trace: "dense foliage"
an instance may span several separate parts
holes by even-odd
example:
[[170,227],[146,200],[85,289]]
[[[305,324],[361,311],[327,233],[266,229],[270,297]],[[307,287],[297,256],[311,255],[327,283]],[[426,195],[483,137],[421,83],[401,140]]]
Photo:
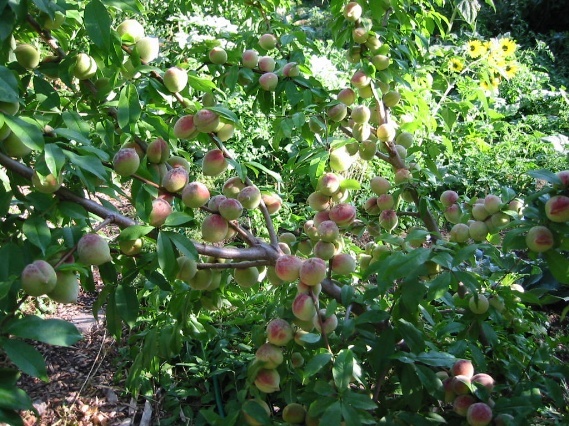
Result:
[[[561,424],[569,419],[567,354],[559,350],[568,337],[549,331],[548,317],[535,307],[566,303],[569,298],[569,174],[566,149],[569,103],[560,72],[552,78],[542,59],[551,52],[543,45],[524,47],[510,34],[477,29],[478,1],[374,0],[347,3],[335,0],[322,10],[284,1],[228,2],[44,1],[0,3],[0,180],[0,422],[22,424],[18,411],[33,409],[29,398],[17,385],[21,373],[49,380],[42,356],[30,340],[69,347],[82,337],[72,324],[31,311],[40,303],[74,303],[80,288],[97,294],[93,315],[104,309],[107,330],[123,344],[116,377],[135,398],[163,398],[162,424],[291,424],[321,425],[399,424]],[[563,321],[568,308],[557,311]]]

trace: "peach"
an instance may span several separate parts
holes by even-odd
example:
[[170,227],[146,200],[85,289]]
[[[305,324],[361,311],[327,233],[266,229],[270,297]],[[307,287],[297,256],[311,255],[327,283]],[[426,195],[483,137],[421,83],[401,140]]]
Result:
[[344,227],[348,226],[353,223],[356,217],[357,212],[355,207],[350,204],[342,203],[334,206],[330,211],[330,219],[334,221],[340,227]]
[[255,186],[247,186],[241,190],[237,196],[237,198],[241,203],[244,208],[249,209],[254,209],[258,207],[261,201],[262,196],[260,190]]
[[258,399],[251,399],[244,402],[242,411],[245,419],[246,424],[250,426],[262,426],[266,423],[261,422],[262,418],[258,415],[252,416],[249,412],[257,413],[262,412],[263,409],[266,413],[266,417],[270,417],[271,413],[270,409],[266,402],[262,400]]
[[209,52],[208,56],[210,61],[214,64],[219,65],[225,64],[227,62],[228,56],[226,51],[222,48],[218,46],[213,48],[212,48]]
[[342,172],[348,170],[355,160],[347,151],[346,145],[335,149],[330,153],[329,161],[330,167],[333,171]]
[[261,369],[257,374],[256,378],[254,382],[255,386],[262,392],[267,393],[272,393],[278,391],[280,388],[280,375],[276,370],[272,369]]
[[468,424],[471,426],[486,426],[490,424],[492,420],[493,414],[491,408],[485,403],[481,402],[477,402],[472,404],[468,407],[466,415]]
[[331,120],[335,122],[339,122],[343,120],[347,115],[347,107],[346,105],[342,103],[337,103],[339,104],[334,105],[328,109],[326,113],[327,115],[330,119]]
[[393,210],[385,210],[380,213],[379,219],[379,225],[384,229],[389,232],[391,232],[397,226],[398,222],[398,218],[396,212]]
[[479,373],[472,376],[471,381],[472,383],[476,383],[481,385],[483,386],[490,392],[493,390],[495,381],[494,380],[490,375],[483,373]]
[[66,304],[75,303],[76,304],[80,289],[79,281],[76,273],[71,271],[59,271],[56,273],[57,277],[57,281],[55,287],[46,295],[55,302]]
[[201,231],[203,240],[209,242],[215,243],[216,242],[220,242],[224,240],[228,232],[229,226],[227,220],[218,214],[211,214],[204,219],[201,226]]
[[292,304],[292,309],[293,315],[297,318],[302,321],[311,321],[314,317],[316,313],[316,309],[314,301],[311,295],[306,293],[300,293],[296,295],[296,296]]
[[455,224],[460,223],[460,221],[462,217],[462,213],[461,209],[459,205],[455,203],[456,204],[452,204],[445,209],[444,214],[446,220],[453,224]]
[[497,229],[498,230],[510,223],[511,217],[508,215],[504,213],[500,212],[493,214],[490,218],[491,223],[493,228]]
[[494,418],[494,422],[495,426],[513,426],[515,425],[514,420],[515,420],[513,416],[509,414],[503,413],[498,415]]
[[340,189],[340,185],[341,179],[336,173],[329,172],[322,175],[319,179],[317,184],[317,188],[318,192],[322,194],[327,196],[331,196],[335,193]]
[[361,58],[362,49],[360,45],[353,45],[346,50],[346,59],[351,63],[356,64],[360,62]]
[[134,148],[122,148],[113,156],[113,166],[114,170],[118,175],[123,176],[130,176],[134,174],[138,169],[140,164],[140,158]]
[[262,194],[262,200],[266,207],[270,215],[276,214],[280,209],[282,206],[282,199],[276,194],[269,194],[265,193],[267,194]]
[[333,242],[338,239],[340,233],[338,225],[334,221],[330,220],[325,220],[318,225],[318,233],[322,241],[329,242]]
[[57,283],[57,276],[53,267],[47,262],[43,260],[36,260],[24,268],[21,274],[21,286],[24,291],[31,296],[40,296],[53,291]]
[[370,215],[378,215],[380,214],[380,210],[377,204],[377,197],[369,197],[364,204],[364,210]]
[[332,332],[337,328],[338,324],[338,320],[336,314],[332,314],[326,318],[326,309],[321,309],[318,314],[314,316],[313,320],[313,324],[316,329],[321,333],[328,334]]
[[98,234],[93,233],[89,233],[82,236],[77,243],[77,251],[80,262],[89,265],[97,265],[97,266],[112,260],[109,246],[106,240]]
[[178,67],[172,67],[165,71],[163,76],[163,80],[164,84],[168,91],[175,93],[182,91],[186,86],[188,82],[188,75],[186,71]]
[[469,226],[463,223],[458,223],[453,226],[450,231],[450,241],[461,243],[467,242],[470,237]]
[[263,363],[263,368],[270,369],[274,369],[283,363],[284,359],[283,352],[282,348],[274,345],[270,343],[265,343],[259,347],[256,352],[255,355],[256,360]]
[[377,204],[380,210],[389,210],[393,209],[395,205],[395,201],[392,195],[390,194],[381,194],[377,199]]
[[19,65],[25,68],[30,70],[35,68],[39,65],[40,59],[40,54],[37,49],[33,46],[29,44],[19,44],[14,50],[14,54]]
[[502,206],[502,201],[500,197],[491,193],[484,198],[484,205],[486,209],[490,215],[494,214],[500,211]]
[[210,199],[208,203],[207,207],[214,212],[219,212],[219,206],[226,198],[228,198],[223,195],[219,194],[212,197]]
[[357,21],[361,18],[363,11],[363,10],[360,4],[356,2],[350,2],[344,7],[343,14],[345,18],[345,19],[351,22],[353,22]]
[[262,56],[264,57],[259,58],[258,64],[258,68],[262,71],[267,73],[269,72],[273,72],[275,68],[276,64],[275,60],[272,57],[268,56]]
[[326,130],[327,128],[325,123],[321,117],[313,116],[311,116],[308,123],[310,131],[311,131],[316,134],[323,134]]
[[361,124],[369,122],[371,116],[371,112],[368,106],[364,105],[357,105],[352,108],[351,115],[352,121],[353,119],[355,123]]
[[188,184],[189,176],[188,172],[183,168],[176,167],[168,170],[162,181],[162,186],[167,192],[175,193],[181,190]]
[[199,269],[193,277],[186,282],[192,289],[201,291],[204,290],[209,289],[212,283],[214,276],[213,271],[208,269]]
[[81,80],[85,80],[90,78],[94,76],[98,68],[96,63],[94,59],[90,56],[84,53],[79,53],[76,57],[73,70],[73,74],[77,79]]
[[154,140],[148,144],[146,152],[147,158],[150,163],[158,164],[166,162],[170,155],[170,148],[167,142],[159,137]]
[[341,253],[334,256],[332,260],[331,268],[334,273],[341,275],[348,275],[354,272],[356,268],[356,262],[354,258],[349,254],[345,253]]
[[286,320],[279,318],[277,318],[270,321],[266,329],[267,338],[268,342],[274,345],[279,346],[286,346],[293,338],[293,330],[290,324]]
[[412,133],[408,132],[401,132],[396,138],[396,144],[400,145],[408,149],[411,147],[414,141],[414,137]]
[[336,248],[334,244],[330,242],[321,241],[317,241],[314,246],[313,249],[314,256],[324,260],[331,260],[336,253]]
[[461,375],[470,378],[474,375],[474,366],[470,360],[460,359],[455,362],[451,368],[451,375],[456,376]]
[[229,123],[225,123],[219,130],[216,130],[216,135],[219,140],[223,142],[224,142],[230,139],[233,135],[235,130],[235,126],[233,124]]
[[[366,141],[370,138],[371,134],[371,127],[367,122],[362,124],[354,124],[352,128],[352,135],[357,141],[362,142]],[[360,155],[362,159],[368,161],[372,159],[376,152],[375,147],[376,145],[374,141],[373,143],[374,150],[368,150],[372,152],[367,155],[369,157],[371,153],[371,158],[365,158],[361,154],[360,149]]]
[[469,377],[462,375],[455,375],[452,380],[452,388],[454,392],[458,395],[463,395],[471,393],[471,381]]
[[312,292],[313,295],[317,296],[321,293],[322,287],[320,283],[315,285],[309,285],[300,281],[297,284],[297,294],[302,293],[308,293]]
[[183,202],[187,207],[194,208],[198,208],[203,206],[209,201],[210,197],[210,193],[208,189],[204,184],[200,182],[195,181],[187,184],[182,191],[181,197]]
[[269,280],[270,284],[276,287],[280,286],[285,282],[277,276],[274,266],[269,266],[267,269],[267,279]]
[[246,186],[239,176],[235,176],[226,180],[222,188],[222,193],[228,198],[236,198],[242,189]]
[[394,126],[391,122],[387,123],[384,123],[378,126],[376,133],[377,137],[380,141],[385,142],[394,140],[396,134],[396,130]]
[[358,88],[358,96],[364,99],[368,99],[373,97],[373,92],[371,84],[366,86]]
[[357,70],[353,75],[351,79],[351,82],[353,86],[359,89],[362,88],[369,86],[371,82],[371,78],[364,72],[361,70]]
[[244,67],[252,69],[256,67],[259,59],[258,52],[254,50],[245,50],[242,55],[242,64]]
[[199,132],[207,133],[214,132],[218,127],[220,123],[220,119],[219,115],[215,112],[205,108],[200,110],[194,114],[193,123]]
[[300,270],[303,263],[303,260],[293,255],[283,255],[278,258],[275,264],[275,272],[278,277],[282,280],[286,282],[290,282],[294,281],[299,278]]
[[388,192],[391,187],[391,186],[390,182],[386,179],[382,177],[378,176],[376,176],[370,180],[370,185],[371,189],[375,194],[379,196]]
[[271,50],[275,48],[277,44],[278,41],[275,35],[268,33],[267,33],[260,36],[258,42],[261,48],[265,50]]
[[285,232],[280,234],[278,238],[279,242],[285,243],[286,244],[290,247],[291,246],[296,242],[296,235],[290,232]]
[[558,223],[569,222],[569,197],[562,195],[557,195],[548,199],[545,205],[545,213],[548,219],[554,222]]
[[544,252],[550,249],[554,246],[554,238],[553,234],[547,227],[543,226],[534,226],[527,232],[525,240],[527,246],[531,251],[539,253]]
[[228,163],[222,151],[218,149],[212,149],[205,154],[203,158],[202,167],[202,171],[204,175],[209,176],[217,176],[224,172],[228,168]]
[[175,278],[188,283],[194,278],[198,271],[197,266],[197,262],[193,259],[186,256],[181,256],[177,258],[178,272]]
[[407,169],[406,168],[402,168],[397,170],[394,177],[394,181],[396,185],[400,185],[406,183],[411,182],[412,178],[411,172]]
[[296,77],[300,75],[300,71],[299,66],[296,62],[289,62],[283,66],[282,72],[284,77]]
[[243,211],[243,207],[240,202],[236,199],[232,198],[227,198],[219,204],[219,211],[220,215],[224,217],[227,220],[233,220],[238,219],[241,215]]
[[120,36],[122,41],[130,44],[135,43],[139,40],[145,36],[145,31],[143,26],[137,21],[133,19],[128,19],[120,23],[116,30]]
[[352,88],[345,88],[340,91],[337,96],[337,100],[341,102],[347,106],[351,106],[356,100],[357,99],[357,95]]
[[451,190],[445,190],[440,196],[440,200],[441,204],[445,207],[448,207],[458,202],[459,196],[455,191]]
[[453,385],[452,377],[449,377],[442,380],[444,392],[444,402],[448,403],[452,403],[455,399],[457,396],[453,389],[452,383]]
[[57,177],[50,173],[46,176],[40,176],[36,169],[32,176],[32,184],[35,189],[39,192],[48,194],[56,192],[61,186],[63,181],[63,177],[61,174]]
[[197,128],[194,123],[194,115],[186,115],[179,118],[174,125],[173,130],[174,136],[180,139],[191,139],[195,138],[199,134],[199,130]]
[[489,231],[487,224],[481,221],[472,221],[469,226],[469,232],[470,236],[473,240],[478,242],[485,241]]
[[486,208],[484,204],[474,204],[472,207],[472,216],[475,220],[480,221],[484,221],[488,218],[490,214]]
[[53,18],[52,18],[48,15],[45,16],[42,24],[44,28],[50,30],[54,30],[59,29],[64,22],[66,18],[66,16],[63,12],[59,11],[56,11]]
[[309,286],[315,286],[321,283],[326,277],[327,266],[323,259],[317,258],[311,258],[304,261],[299,271],[299,277],[301,282]]
[[128,256],[134,256],[140,253],[142,249],[143,245],[143,240],[140,238],[133,240],[123,240],[119,241],[119,248],[122,253]]
[[401,98],[401,94],[397,91],[391,90],[389,91],[383,95],[382,100],[385,106],[385,107],[390,108],[394,107],[399,103]]
[[370,161],[375,158],[375,157],[377,150],[377,143],[374,141],[369,140],[371,141],[365,141],[359,144],[359,155],[362,160],[366,161]]
[[378,55],[374,55],[371,59],[372,64],[375,66],[376,70],[380,71],[384,70],[388,68],[390,64],[390,59],[389,57],[385,55],[377,54]]
[[564,170],[556,173],[557,177],[560,179],[561,183],[561,188],[569,188],[569,170]]
[[145,36],[139,39],[136,43],[134,51],[138,54],[140,60],[147,63],[152,61],[158,57],[159,53],[159,42],[158,38]]
[[357,27],[352,30],[352,37],[355,43],[360,44],[364,44],[367,40],[369,38],[369,34],[367,30],[365,28],[361,27]]
[[305,362],[304,358],[301,353],[297,352],[293,352],[291,355],[290,359],[292,367],[296,369],[297,368],[299,368],[303,366]]
[[165,222],[167,218],[172,212],[172,206],[168,202],[161,198],[158,198],[154,200],[153,199],[151,212],[149,214],[148,221],[151,226],[158,227],[162,226]]
[[246,268],[241,268],[235,269],[234,274],[233,272],[234,279],[240,287],[245,288],[249,288],[253,286],[258,283],[259,279],[259,269],[255,267],[250,267]]
[[305,408],[301,404],[295,403],[288,403],[284,408],[282,414],[283,421],[289,424],[303,424],[307,413]]
[[321,193],[322,192],[315,191],[310,194],[307,199],[307,203],[309,207],[316,211],[322,211],[330,209],[331,205],[331,198]]
[[489,302],[487,298],[481,294],[476,295],[478,296],[474,295],[469,299],[469,308],[473,313],[478,314],[483,314],[487,312],[489,307]]
[[278,84],[278,77],[275,73],[271,72],[266,72],[266,73],[260,76],[259,79],[259,84],[263,90],[270,91],[275,91]]
[[477,401],[472,395],[459,395],[454,399],[453,404],[453,409],[457,414],[461,416],[466,417],[467,413],[469,407]]

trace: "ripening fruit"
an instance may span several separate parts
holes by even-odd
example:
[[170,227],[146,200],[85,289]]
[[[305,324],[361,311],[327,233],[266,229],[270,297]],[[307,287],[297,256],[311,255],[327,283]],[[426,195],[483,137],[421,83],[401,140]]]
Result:
[[289,424],[303,424],[305,420],[306,414],[306,410],[301,404],[295,403],[290,403],[285,406],[282,413],[282,417],[285,422]]
[[461,375],[469,378],[473,377],[474,373],[474,366],[470,360],[460,359],[455,362],[451,368],[451,372],[453,376]]
[[545,211],[546,215],[551,222],[561,223],[569,221],[569,197],[562,195],[558,195],[552,197],[548,199],[545,205]]
[[90,78],[94,76],[98,68],[97,64],[93,58],[87,54],[83,53],[79,53],[76,57],[75,65],[73,69],[73,74],[77,79],[81,80],[85,80]]
[[379,54],[372,57],[371,60],[376,69],[376,70],[381,71],[386,69],[389,67],[390,61],[389,57],[385,55],[379,55]]
[[189,177],[188,172],[184,168],[176,167],[168,170],[162,181],[162,186],[167,192],[175,193],[183,189],[187,185]]
[[275,73],[271,72],[266,72],[266,73],[260,76],[259,79],[259,84],[264,90],[269,91],[275,91],[278,84],[278,77]]
[[262,196],[260,190],[255,186],[247,186],[241,190],[237,196],[237,198],[241,203],[244,208],[249,209],[254,209],[258,207],[261,201]]
[[280,388],[280,376],[276,369],[261,369],[257,374],[256,378],[254,382],[255,386],[262,392],[267,393],[272,393],[278,391]]
[[452,388],[456,395],[465,395],[471,392],[470,384],[471,386],[471,381],[469,377],[461,375],[457,375],[452,378]]
[[31,181],[34,189],[41,193],[51,194],[55,192],[61,187],[63,179],[62,174],[57,177],[52,174],[48,174],[47,176],[40,176],[37,171],[34,171]]
[[204,290],[209,289],[212,283],[214,276],[212,270],[208,269],[199,269],[194,276],[194,277],[187,281],[187,283],[192,289],[201,291]]
[[391,186],[390,182],[386,179],[382,177],[378,176],[376,176],[370,180],[370,187],[373,192],[377,195],[379,196],[386,193],[390,190]]
[[224,123],[220,130],[216,130],[216,135],[219,140],[223,142],[224,142],[230,139],[233,135],[235,130],[235,126],[231,123]]
[[[334,221],[330,220],[325,220],[318,224],[318,233],[320,240],[333,243],[339,238],[340,232],[338,225]],[[326,213],[328,212],[323,212]],[[315,223],[316,225],[316,220]]]
[[327,196],[331,196],[335,193],[340,189],[340,183],[341,181],[339,176],[334,173],[329,172],[322,175],[319,179],[317,185],[317,190],[321,193]]
[[140,158],[134,148],[122,148],[113,156],[113,166],[115,173],[121,176],[130,176],[134,174],[138,169],[140,164]]
[[[245,288],[249,288],[258,283],[259,281],[259,269],[256,267],[251,267],[247,268],[240,268],[235,270],[233,274],[235,280],[240,287]],[[232,198],[227,200],[233,200]]]
[[194,123],[194,115],[186,115],[179,118],[176,122],[173,128],[173,132],[174,136],[180,139],[193,139],[199,134],[199,130],[197,128]]
[[172,67],[165,71],[163,78],[164,85],[170,92],[175,93],[182,91],[186,86],[188,82],[188,75],[186,71],[178,67]]
[[55,288],[57,281],[56,273],[53,267],[45,261],[41,260],[36,260],[24,268],[21,274],[21,286],[24,291],[31,296],[40,296],[50,292]]
[[293,338],[293,330],[290,324],[284,319],[277,318],[270,321],[267,326],[266,330],[267,338],[268,342],[274,345],[279,346],[286,346]]
[[382,99],[384,104],[387,108],[395,107],[400,101],[401,97],[400,93],[396,91],[390,91],[384,94]]
[[345,88],[340,91],[337,96],[337,100],[341,102],[347,106],[351,106],[356,100],[357,96],[353,89],[349,88]]
[[55,302],[66,304],[72,303],[76,303],[80,290],[80,286],[78,278],[75,272],[67,271],[59,271],[56,273],[57,277],[56,284],[52,291],[48,292],[47,296]]
[[185,282],[188,283],[194,278],[197,272],[197,262],[193,259],[186,256],[181,256],[177,258],[178,271],[176,277],[176,278]]
[[89,265],[95,265],[97,266],[112,260],[109,246],[106,240],[98,234],[92,233],[88,233],[81,237],[77,244],[77,251],[80,262]]
[[259,59],[258,63],[258,67],[261,71],[266,72],[273,72],[275,68],[276,64],[275,60],[272,57],[268,56],[264,56]]
[[227,62],[228,56],[226,51],[222,48],[218,46],[211,49],[208,55],[210,60],[213,64],[220,65],[224,64]]
[[331,268],[334,273],[341,275],[348,275],[354,272],[356,268],[356,262],[354,258],[350,255],[346,253],[342,253],[335,255],[332,259]]
[[450,190],[446,190],[441,194],[440,199],[441,204],[446,207],[450,206],[454,204],[458,201],[459,197],[457,193],[454,191]]
[[143,240],[140,238],[133,240],[123,240],[119,241],[119,248],[124,255],[133,256],[140,253],[142,249],[143,245]]
[[262,200],[270,215],[276,214],[280,209],[282,206],[282,199],[276,194],[262,194]]
[[145,36],[144,27],[137,21],[133,19],[127,19],[120,24],[117,28],[117,31],[120,36],[122,41],[128,44],[132,44],[136,42]]
[[483,373],[479,373],[473,376],[472,375],[471,382],[473,383],[477,383],[483,386],[490,392],[493,390],[494,386],[494,380],[490,375]]
[[158,38],[145,36],[139,39],[136,43],[135,51],[139,56],[140,60],[147,63],[152,61],[158,57],[159,53],[159,42]]
[[502,205],[502,201],[500,197],[491,193],[484,198],[484,206],[489,214],[490,215],[494,214],[500,211]]
[[277,44],[278,41],[276,37],[272,34],[267,33],[260,36],[258,41],[261,48],[266,50],[270,50],[275,48]]
[[331,206],[331,198],[317,191],[310,193],[307,199],[307,203],[309,207],[318,212],[328,210]]
[[[363,142],[370,138],[371,134],[371,126],[367,123],[359,124],[355,123],[352,128],[352,134],[355,139],[360,142]],[[371,142],[375,148],[375,142]],[[373,149],[373,155],[375,155],[375,149]],[[374,157],[367,159],[369,161]]]
[[351,79],[351,82],[353,86],[359,89],[370,86],[371,80],[371,78],[361,70],[357,70],[353,75]]
[[250,399],[243,404],[243,410],[242,408],[243,415],[248,426],[263,426],[263,424],[251,416],[247,411],[252,410],[255,405],[259,405],[266,413],[270,418],[271,413],[269,407],[265,401],[258,399]]
[[300,271],[303,261],[299,258],[293,255],[283,255],[278,258],[275,264],[275,272],[278,277],[282,280],[286,282],[293,282],[299,278]]
[[340,172],[346,171],[352,165],[355,160],[346,150],[346,145],[341,147],[333,150],[330,154],[329,161],[330,167],[333,171]]
[[274,369],[283,363],[284,359],[283,352],[282,348],[274,345],[270,343],[265,343],[259,347],[256,352],[255,355],[256,360],[263,363],[263,368],[270,369]]
[[213,132],[219,127],[220,122],[220,118],[218,114],[213,111],[204,108],[194,114],[193,123],[200,132],[208,133]]
[[489,307],[489,302],[487,298],[481,294],[476,295],[478,296],[473,295],[469,300],[469,307],[472,312],[476,314],[483,314],[487,312]]
[[181,195],[182,201],[187,207],[194,208],[198,208],[203,206],[209,201],[210,197],[210,193],[207,187],[203,183],[199,182],[189,182],[184,188]]
[[390,194],[381,194],[377,199],[377,206],[378,206],[380,210],[390,210],[394,208],[395,206],[395,201],[394,197]]
[[528,232],[526,236],[526,245],[531,251],[539,253],[544,252],[552,248],[554,244],[554,238],[553,234],[547,227],[543,226],[533,226]]
[[337,315],[333,314],[327,317],[326,316],[326,309],[321,309],[317,315],[313,319],[313,324],[316,329],[321,333],[328,334],[332,332],[337,328],[338,322]]
[[352,205],[344,203],[340,203],[335,205],[330,211],[330,219],[334,221],[340,227],[345,227],[350,225],[355,220],[357,211],[355,207]]
[[65,14],[60,11],[56,11],[53,19],[48,16],[50,15],[45,15],[43,22],[43,27],[46,29],[51,30],[55,30],[61,27],[66,18]]
[[468,424],[471,426],[486,426],[490,424],[492,420],[493,415],[492,410],[488,404],[481,402],[477,402],[472,404],[468,407],[466,415]]
[[215,212],[219,212],[219,204],[228,197],[226,197],[220,194],[212,197],[210,199],[207,206],[211,211]]
[[[327,268],[326,262],[319,258],[309,258],[303,262],[299,272],[299,277],[301,282],[309,286],[315,286],[319,284],[326,278],[326,274]],[[327,221],[322,223],[330,222],[335,225],[335,222]]]
[[355,43],[359,44],[363,44],[367,41],[369,37],[369,33],[365,28],[361,27],[357,27],[352,30],[352,37]]
[[227,161],[221,150],[217,149],[213,149],[206,153],[203,158],[202,169],[203,174],[207,176],[217,176],[224,172],[227,169],[228,165]]
[[316,309],[314,301],[311,295],[306,293],[300,293],[296,295],[296,296],[292,304],[292,309],[293,315],[297,318],[302,321],[312,321],[312,320],[316,314]]
[[29,44],[20,44],[14,49],[14,53],[17,61],[21,67],[31,70],[35,68],[39,65],[40,59],[40,55],[37,49],[33,46]]
[[163,225],[168,217],[172,212],[172,206],[168,202],[161,198],[158,198],[152,201],[152,208],[148,218],[148,222],[151,226],[155,227],[159,227]]
[[488,210],[486,208],[484,204],[479,203],[472,205],[472,216],[475,220],[480,221],[484,221],[488,218],[490,214]]
[[251,49],[249,50],[245,50],[242,55],[242,64],[244,67],[252,69],[256,67],[258,63],[259,58],[258,53],[257,51]]
[[460,223],[460,221],[462,216],[462,212],[459,205],[455,203],[456,204],[452,204],[445,209],[444,213],[445,219],[451,223],[455,224]]
[[147,147],[146,154],[147,158],[150,163],[158,164],[166,162],[170,155],[170,148],[167,142],[163,138],[158,137],[153,141],[149,143]]
[[286,64],[285,64],[282,70],[283,76],[288,77],[296,77],[300,75],[300,70],[298,64],[295,62],[290,62]]
[[379,140],[383,142],[390,141],[391,141],[395,138],[396,132],[395,126],[390,122],[388,123],[384,123],[379,126],[378,125],[377,131],[376,133]]
[[227,198],[219,204],[219,213],[227,220],[234,220],[238,219],[241,215],[243,211],[243,207],[240,202],[236,199],[232,198]]
[[201,226],[202,236],[203,240],[209,242],[213,243],[222,241],[225,239],[229,229],[228,221],[219,214],[211,214],[204,219]]
[[461,243],[467,242],[470,237],[469,226],[463,223],[458,223],[453,226],[450,231],[450,241]]
[[459,395],[454,399],[453,404],[453,410],[459,415],[465,417],[467,413],[469,407],[477,401],[472,395]]
[[398,218],[396,212],[393,210],[385,210],[380,213],[379,219],[379,225],[388,232],[391,232],[397,226],[398,222]]
[[356,123],[363,124],[369,122],[371,116],[371,112],[369,108],[365,105],[357,105],[352,108],[351,117],[354,121]]
[[363,11],[362,7],[356,2],[350,2],[344,7],[343,14],[346,20],[353,22],[359,20],[362,15]]

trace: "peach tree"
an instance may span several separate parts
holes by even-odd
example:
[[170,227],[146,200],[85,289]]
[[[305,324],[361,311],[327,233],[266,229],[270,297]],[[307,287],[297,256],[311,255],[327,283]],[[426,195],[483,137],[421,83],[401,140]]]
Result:
[[[331,2],[330,27],[336,48],[346,56],[333,75],[317,74],[324,45],[299,23],[291,23],[293,4],[269,1],[236,3],[226,11],[219,3],[159,5],[125,1],[38,1],[2,5],[0,87],[1,236],[0,259],[0,347],[7,362],[0,380],[0,421],[21,425],[17,411],[31,409],[31,401],[16,384],[20,372],[48,381],[42,355],[28,340],[71,346],[81,337],[73,325],[22,309],[47,298],[56,303],[75,303],[80,290],[98,293],[93,315],[103,309],[109,333],[128,344],[125,380],[128,392],[153,398],[156,384],[178,401],[172,412],[197,424],[433,424],[519,424],[547,404],[564,405],[559,378],[568,373],[537,340],[547,338],[530,324],[535,315],[524,303],[540,301],[518,284],[527,270],[548,269],[559,283],[568,284],[569,170],[532,171],[545,184],[529,194],[518,194],[506,187],[465,194],[451,183],[453,133],[476,107],[487,112],[500,82],[515,75],[514,41],[506,37],[469,43],[467,52],[449,37],[462,25],[474,25],[478,2],[408,1]],[[183,397],[201,397],[185,387],[191,373],[203,378],[191,383],[216,399],[203,399],[196,411]],[[435,70],[430,52],[437,47],[447,63]],[[194,30],[211,16],[218,16],[219,28]],[[527,348],[511,334],[535,338]],[[477,79],[481,85],[456,92]]]

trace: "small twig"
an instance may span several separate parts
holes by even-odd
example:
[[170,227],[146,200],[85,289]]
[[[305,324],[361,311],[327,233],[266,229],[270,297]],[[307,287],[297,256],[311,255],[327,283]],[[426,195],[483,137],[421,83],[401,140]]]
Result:
[[106,351],[96,368],[95,367],[100,356],[104,346],[107,333],[106,327],[104,331],[100,347],[89,371],[86,378],[81,386],[79,390],[76,394],[71,404],[74,405],[77,400],[87,384],[91,380],[94,375],[100,368],[106,356]]

